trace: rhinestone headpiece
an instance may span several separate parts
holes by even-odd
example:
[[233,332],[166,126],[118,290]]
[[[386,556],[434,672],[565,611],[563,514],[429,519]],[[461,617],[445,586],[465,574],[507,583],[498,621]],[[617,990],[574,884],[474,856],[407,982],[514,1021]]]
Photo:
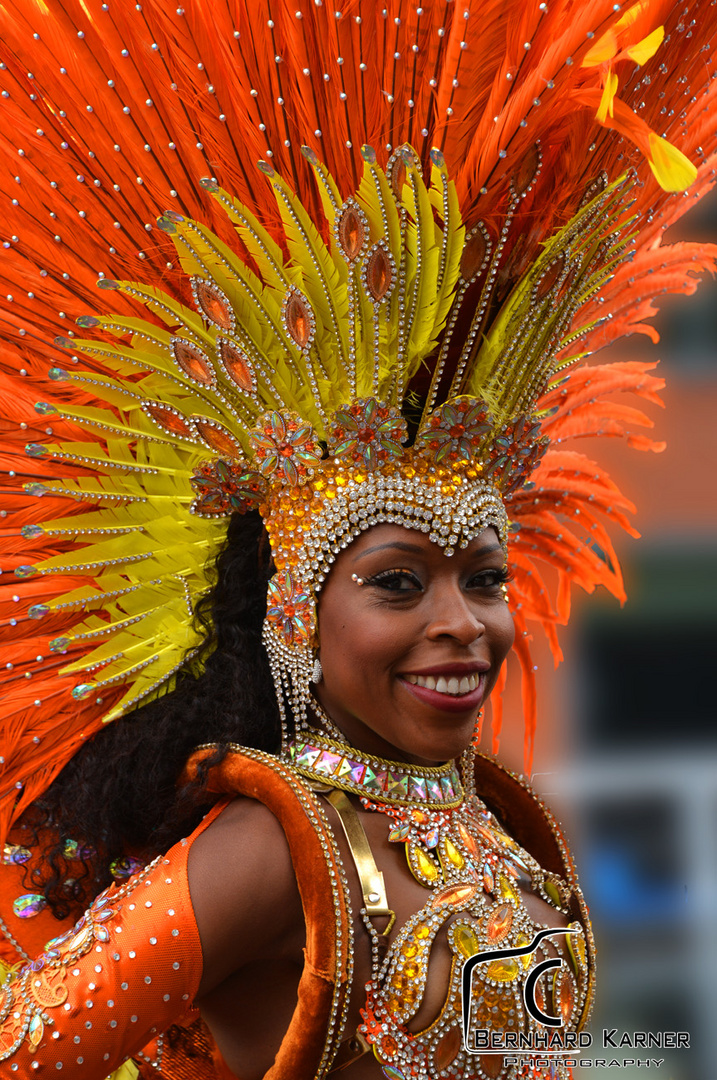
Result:
[[[101,279],[99,285],[144,302],[168,329],[136,319],[83,316],[81,327],[132,335],[130,348],[110,346],[97,339],[58,339],[56,343],[110,367],[143,369],[132,407],[134,427],[148,442],[192,449],[190,515],[211,520],[258,507],[268,529],[276,573],[269,586],[264,634],[286,727],[306,716],[315,641],[317,593],[337,554],[366,528],[388,521],[424,532],[449,555],[491,525],[507,551],[508,515],[504,501],[522,489],[548,446],[537,404],[555,370],[555,356],[580,335],[571,330],[578,307],[598,289],[624,248],[622,229],[616,226],[630,183],[599,180],[588,190],[577,214],[551,238],[499,306],[499,266],[510,221],[541,170],[537,149],[513,179],[500,241],[481,222],[466,235],[442,153],[431,151],[432,175],[427,185],[416,153],[407,144],[392,154],[384,173],[371,147],[363,147],[364,178],[356,194],[339,203],[336,185],[311,150],[305,150],[323,199],[325,221],[317,226],[287,183],[265,161],[258,164],[271,186],[284,226],[289,260],[252,213],[210,179],[201,182],[232,220],[249,257],[240,258],[202,224],[168,211],[159,220],[189,278],[194,310],[140,284]],[[89,383],[98,396],[117,387],[95,377],[54,368],[51,378]],[[40,402],[36,409],[71,421],[73,414]],[[80,685],[76,696],[89,696],[98,683]],[[44,446],[28,446],[30,455],[46,455]]]
[[[102,4],[5,6],[3,87],[5,182],[2,393],[2,592],[7,653],[1,672],[8,741],[0,762],[0,834],[39,795],[87,737],[168,687],[205,641],[192,616],[208,587],[232,512],[261,506],[278,562],[266,625],[283,649],[311,633],[311,606],[333,556],[365,524],[393,517],[432,536],[448,553],[482,523],[510,533],[510,606],[516,625],[529,761],[536,718],[531,630],[540,626],[558,660],[557,626],[568,621],[572,586],[625,594],[607,523],[629,529],[630,504],[593,457],[593,436],[628,436],[632,447],[650,448],[645,414],[614,399],[617,391],[654,401],[661,384],[641,361],[575,363],[626,333],[644,332],[657,295],[694,289],[694,275],[713,267],[712,249],[664,243],[671,226],[712,184],[715,136],[704,124],[717,89],[708,60],[717,16],[707,2],[687,21],[678,5],[578,5],[567,22],[552,6],[469,16],[462,4],[401,5],[401,19],[363,0],[342,15],[331,6],[199,1],[180,7],[144,0],[140,14],[109,30]],[[57,333],[67,360],[60,365],[51,342]],[[694,182],[689,199],[672,197]]]

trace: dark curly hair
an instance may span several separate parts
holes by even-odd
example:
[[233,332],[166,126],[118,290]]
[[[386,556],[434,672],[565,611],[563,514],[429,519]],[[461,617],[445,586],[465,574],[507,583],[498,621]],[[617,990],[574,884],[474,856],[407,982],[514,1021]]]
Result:
[[[208,742],[219,746],[207,766],[220,762],[230,741],[276,753],[280,740],[279,717],[268,660],[261,638],[268,582],[272,568],[268,537],[257,511],[231,518],[225,544],[212,569],[213,585],[198,605],[195,616],[204,638],[198,655],[203,671],[196,675],[197,657],[181,671],[172,690],[102,730],[75,755],[25,817],[24,828],[31,839],[25,842],[41,846],[41,858],[28,873],[33,889],[43,892],[53,913],[61,919],[81,909],[91,897],[112,882],[111,864],[129,853],[148,861],[194,829],[210,801],[205,789],[207,768],[192,783],[178,784],[184,766],[194,747]],[[68,838],[78,843],[81,858],[68,861],[65,851]]]

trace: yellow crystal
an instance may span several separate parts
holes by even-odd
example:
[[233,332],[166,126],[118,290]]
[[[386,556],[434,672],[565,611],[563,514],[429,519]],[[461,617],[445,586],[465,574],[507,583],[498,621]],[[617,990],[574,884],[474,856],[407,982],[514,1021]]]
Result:
[[459,869],[462,869],[465,864],[465,860],[460,852],[449,838],[445,840],[444,848],[445,854],[452,864]]
[[578,929],[581,933],[566,935],[567,946],[573,968],[576,974],[580,974],[581,969],[584,970],[587,965],[587,957],[585,940],[583,934],[583,928],[579,922],[571,922],[568,926],[572,929]]
[[433,860],[420,848],[413,846],[407,846],[407,853],[410,865],[412,860],[419,873],[428,880],[432,882],[438,880],[439,876],[439,872]]
[[546,880],[544,884],[544,890],[547,895],[553,902],[556,906],[561,907],[562,905],[562,901],[557,886],[551,880]]
[[467,959],[480,951],[480,945],[477,936],[471,928],[466,926],[459,926],[454,933],[454,939],[456,946],[462,955]]
[[488,978],[500,982],[510,982],[516,979],[519,973],[519,966],[515,958],[507,958],[491,962],[487,967],[486,974]]
[[500,889],[502,897],[507,900],[511,900],[517,905],[520,900],[519,892],[515,886],[507,876],[501,874],[499,878]]
[[[529,944],[530,940],[527,935],[521,932],[515,938],[516,947],[523,947]],[[524,970],[526,970],[530,967],[532,960],[532,956],[530,953],[520,957],[520,962]]]

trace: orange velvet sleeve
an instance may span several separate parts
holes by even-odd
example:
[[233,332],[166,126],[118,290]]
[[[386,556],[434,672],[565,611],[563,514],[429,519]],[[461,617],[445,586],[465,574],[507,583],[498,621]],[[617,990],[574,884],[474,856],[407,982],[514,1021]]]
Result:
[[[114,886],[98,897],[74,928],[48,944],[41,955],[4,984],[0,993],[0,1060],[3,1074],[26,1078],[45,1075],[101,1080],[170,1025],[190,1020],[202,972],[201,946],[187,884],[187,860],[191,841],[184,840],[121,886]],[[215,816],[219,806],[201,823],[205,827]]]

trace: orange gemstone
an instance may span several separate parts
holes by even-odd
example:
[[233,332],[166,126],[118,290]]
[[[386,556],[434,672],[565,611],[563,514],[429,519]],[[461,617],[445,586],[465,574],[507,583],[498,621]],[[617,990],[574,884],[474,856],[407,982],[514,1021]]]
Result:
[[240,443],[225,429],[216,423],[199,418],[195,418],[195,424],[199,433],[206,443],[213,449],[224,455],[231,457],[238,457],[241,453]]
[[547,269],[537,285],[535,294],[538,301],[543,300],[553,287],[563,272],[565,263],[565,256],[562,252],[558,257]]
[[512,178],[513,182],[512,184],[513,190],[516,195],[522,195],[530,186],[536,177],[540,163],[540,152],[536,143],[527,151]]
[[390,177],[392,187],[395,194],[400,200],[403,188],[406,181],[406,166],[402,160],[398,157],[393,164]]
[[366,237],[366,228],[356,207],[350,203],[344,207],[339,219],[337,232],[340,246],[347,261],[352,264],[362,252]]
[[561,970],[557,978],[557,986],[555,992],[555,1005],[565,1024],[569,1021],[578,997],[577,987],[571,974],[565,970]]
[[460,264],[460,275],[463,280],[469,282],[473,280],[482,268],[488,251],[488,245],[481,229],[477,228],[466,241],[462,254]]
[[480,1055],[478,1059],[482,1072],[492,1080],[499,1077],[503,1068],[503,1055],[497,1054],[490,1054],[488,1055]]
[[196,346],[189,342],[182,339],[174,339],[172,343],[174,358],[179,366],[191,379],[204,385],[211,386],[215,385],[215,375],[211,364],[207,356]]
[[433,904],[437,906],[442,903],[457,904],[469,899],[476,893],[476,886],[467,884],[463,885],[457,885],[447,886],[437,892],[433,898]]
[[385,248],[377,244],[371,251],[366,264],[366,283],[369,294],[376,303],[380,303],[389,295],[393,287],[395,275],[389,256]]
[[451,1028],[441,1037],[436,1046],[434,1054],[434,1063],[436,1070],[441,1071],[453,1062],[461,1049],[462,1041],[462,1035],[459,1027],[455,1026]]
[[479,852],[478,846],[473,836],[468,831],[463,824],[459,822],[457,828],[462,841],[471,855],[477,856]]
[[253,369],[246,356],[226,340],[222,340],[220,344],[219,353],[222,364],[228,375],[240,389],[248,393],[255,393],[255,382]]
[[497,839],[494,833],[489,829],[479,824],[475,825],[476,832],[480,838],[493,847],[497,847]]
[[228,299],[215,284],[195,278],[193,282],[196,299],[199,306],[208,319],[225,330],[231,330],[234,324],[234,315]]
[[306,348],[311,342],[313,334],[313,322],[312,313],[307,301],[297,290],[293,290],[287,299],[285,305],[284,314],[285,324],[289,333],[300,349]]
[[392,1035],[388,1034],[382,1037],[380,1041],[380,1050],[385,1057],[393,1057],[396,1053],[398,1049],[398,1044],[395,1038]]
[[513,922],[513,908],[508,904],[501,904],[494,909],[487,921],[486,926],[486,935],[489,941],[494,944],[503,941],[509,932]]
[[144,411],[163,429],[171,434],[192,438],[194,433],[189,423],[182,417],[166,406],[156,403],[150,402],[143,405]]

